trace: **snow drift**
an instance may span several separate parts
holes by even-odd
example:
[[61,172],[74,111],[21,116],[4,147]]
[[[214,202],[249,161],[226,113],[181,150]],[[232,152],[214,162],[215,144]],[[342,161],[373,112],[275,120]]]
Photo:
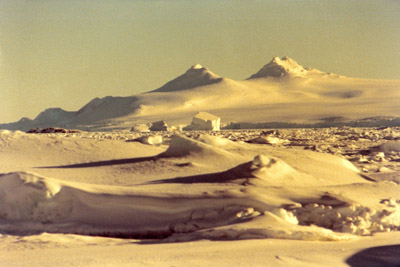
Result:
[[[23,172],[4,173],[0,175],[0,232],[5,233],[22,234],[43,232],[142,238],[164,238],[170,242],[203,239],[228,239],[273,238],[312,240],[346,240],[376,232],[398,230],[400,225],[400,201],[396,198],[385,198],[381,196],[396,196],[387,184],[379,185],[363,178],[351,163],[336,156],[308,151],[272,147],[264,145],[233,142],[223,138],[204,135],[194,138],[174,135],[166,151],[146,160],[147,165],[143,165],[143,160],[130,161],[129,169],[134,170],[138,166],[153,169],[158,165],[160,172],[167,171],[171,176],[164,179],[148,178],[147,182],[126,186],[99,185],[48,178],[38,174]],[[196,171],[188,176],[176,176],[169,169],[176,168],[188,168]],[[369,195],[368,199],[347,192],[354,192],[354,187]],[[76,168],[73,166],[56,166],[52,168]],[[227,169],[219,171],[211,171],[222,166]],[[84,168],[96,168],[96,164],[89,165]],[[177,163],[190,161],[192,165]],[[20,133],[21,138],[27,134]]]

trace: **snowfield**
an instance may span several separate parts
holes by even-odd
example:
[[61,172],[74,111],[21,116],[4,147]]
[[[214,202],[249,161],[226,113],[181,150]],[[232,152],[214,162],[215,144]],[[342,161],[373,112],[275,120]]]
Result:
[[117,266],[148,265],[157,266],[186,265],[190,262],[196,265],[279,266],[397,266],[400,261],[397,244],[400,237],[400,155],[399,148],[400,128],[381,129],[339,128],[320,129],[212,131],[189,131],[181,133],[161,132],[150,133],[116,132],[27,133],[4,130],[0,132],[0,243],[1,249],[0,262],[6,266],[86,266],[113,265]]
[[0,266],[308,266],[400,266],[400,255],[400,82],[351,78],[303,67],[288,57],[275,58],[246,80],[236,81],[218,75],[197,63],[181,75],[157,89],[134,96],[95,98],[77,111],[66,111],[60,108],[47,108],[32,120],[25,117],[16,123],[0,124],[0,143]]
[[[396,80],[377,80],[352,78],[324,72],[311,68],[305,68],[289,57],[275,58],[246,80],[238,81],[219,76],[207,68],[197,64],[189,68],[186,72],[157,89],[137,95],[123,97],[110,96],[93,99],[77,111],[66,111],[61,108],[47,108],[33,119],[23,118],[18,122],[0,124],[0,129],[6,129],[27,131],[34,128],[59,127],[89,131],[104,131],[128,129],[138,124],[144,124],[164,120],[170,125],[188,125],[195,114],[203,110],[221,118],[221,123],[266,123],[276,122],[310,124],[325,122],[325,127],[333,126],[326,121],[330,118],[340,118],[344,121],[355,121],[366,118],[382,116],[400,117],[400,82]],[[400,125],[398,121],[394,126]]]

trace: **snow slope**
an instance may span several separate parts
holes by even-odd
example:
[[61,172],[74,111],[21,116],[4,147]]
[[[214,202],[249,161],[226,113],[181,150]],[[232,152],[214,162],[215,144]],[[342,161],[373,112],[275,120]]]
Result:
[[[255,144],[237,143],[218,137],[200,136],[196,139],[175,135],[165,151],[153,156],[122,161],[110,160],[53,166],[55,160],[47,156],[47,163],[36,164],[35,172],[17,171],[0,174],[0,231],[9,234],[35,233],[42,232],[141,238],[167,238],[169,242],[205,239],[228,239],[275,238],[309,240],[349,240],[361,235],[384,231],[388,229],[395,230],[400,227],[400,206],[395,202],[383,206],[380,200],[386,198],[399,198],[399,190],[387,184],[379,185],[382,192],[377,192],[377,184],[363,177],[351,163],[339,157],[308,151],[273,148]],[[1,132],[7,137],[6,145],[18,155],[25,149],[19,148],[21,139],[37,139],[36,136],[18,133]],[[112,183],[113,179],[109,176],[107,184],[88,184],[100,180],[95,176],[105,172],[115,176],[119,172],[131,174],[140,169],[140,178],[134,181],[128,176],[118,174],[118,179],[130,179]],[[46,146],[51,156],[56,147],[45,145],[54,140],[45,136],[41,136],[35,141],[40,147]],[[41,176],[48,168],[60,171],[57,179]],[[373,197],[366,199],[349,195],[356,188]],[[82,151],[94,149],[84,142],[79,142]],[[3,166],[1,171],[6,172],[13,167],[11,156],[7,167]],[[164,173],[155,178],[153,172]],[[120,186],[129,182],[131,186]],[[20,170],[30,170],[20,166]],[[182,168],[187,170],[182,176]],[[86,168],[93,171],[81,171]]]
[[322,72],[311,68],[305,68],[288,57],[275,58],[248,79],[241,81],[236,81],[216,75],[206,68],[198,64],[191,67],[182,75],[153,91],[129,97],[107,97],[94,99],[78,111],[74,112],[63,112],[59,109],[53,109],[47,110],[32,121],[26,119],[15,123],[0,125],[0,128],[26,130],[36,127],[59,127],[76,128],[93,131],[99,129],[106,130],[128,128],[137,123],[165,120],[169,124],[189,124],[193,115],[200,111],[207,111],[220,117],[223,122],[281,122],[314,123],[328,117],[342,117],[346,119],[357,119],[380,116],[400,116],[400,81],[394,80],[375,80],[351,78]]
[[[92,266],[107,265],[130,266],[135,265],[186,266],[192,264],[203,266],[219,264],[223,266],[237,265],[242,266],[346,266],[345,261],[359,263],[367,261],[369,255],[376,255],[375,261],[384,266],[396,266],[387,263],[399,261],[397,254],[386,254],[397,247],[373,248],[366,252],[359,251],[372,246],[395,245],[400,227],[400,191],[397,183],[386,181],[376,181],[358,170],[352,163],[342,157],[291,147],[234,141],[218,136],[195,133],[190,137],[181,135],[165,136],[163,146],[151,146],[134,141],[141,135],[127,132],[101,133],[28,134],[18,131],[2,130],[0,137],[0,261],[7,266]],[[373,153],[384,153],[396,160],[397,140],[370,148]],[[330,138],[335,131],[340,138],[340,129],[322,133]],[[393,128],[393,138],[399,133]],[[234,137],[237,133],[232,132],[227,135]]]
[[248,79],[261,78],[273,77],[277,78],[286,76],[299,77],[303,77],[311,73],[324,74],[317,70],[309,68],[305,68],[292,59],[287,57],[280,58],[278,57],[274,57],[271,62],[270,62],[259,70],[259,71],[248,78]]
[[223,78],[213,73],[209,70],[199,64],[195,64],[182,75],[171,81],[170,81],[161,87],[152,92],[165,92],[178,91],[190,89],[195,87],[208,85],[220,82]]

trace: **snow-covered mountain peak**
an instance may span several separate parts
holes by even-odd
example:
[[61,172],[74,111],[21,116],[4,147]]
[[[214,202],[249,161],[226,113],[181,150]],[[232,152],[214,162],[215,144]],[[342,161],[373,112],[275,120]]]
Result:
[[260,69],[257,73],[252,75],[249,79],[255,78],[272,77],[281,77],[289,75],[294,76],[303,76],[307,73],[307,69],[297,63],[297,62],[290,58],[285,56],[281,58],[275,57],[266,65]]
[[185,73],[178,77],[170,81],[161,87],[152,92],[164,92],[179,91],[193,88],[195,87],[208,85],[216,83],[222,81],[222,77],[212,72],[208,69],[199,64],[195,64],[188,69]]
[[270,64],[272,64],[279,65],[288,69],[301,68],[302,68],[296,61],[286,56],[285,56],[281,58],[277,57],[275,57],[271,60]]
[[219,78],[221,77],[212,72],[207,68],[203,66],[200,64],[195,64],[189,68],[185,73],[186,75],[190,75],[202,77],[206,77],[204,76],[215,78]]
[[208,80],[217,79],[221,78],[220,76],[212,72],[207,68],[199,64],[196,64],[189,68],[185,74],[190,78],[198,78]]
[[199,64],[197,64],[193,65],[190,69],[195,69],[193,70],[198,69],[203,69],[204,67],[203,66]]

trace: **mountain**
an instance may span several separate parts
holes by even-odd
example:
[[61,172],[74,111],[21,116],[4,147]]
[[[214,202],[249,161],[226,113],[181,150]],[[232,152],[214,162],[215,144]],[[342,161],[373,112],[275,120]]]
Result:
[[69,112],[64,110],[60,108],[49,108],[39,114],[34,120],[35,123],[41,125],[46,125],[59,124],[61,125],[69,122],[73,117],[76,113],[77,112]]
[[152,92],[168,92],[185,90],[200,86],[203,86],[221,82],[223,78],[213,73],[204,67],[199,64],[195,64],[182,75],[171,81],[170,81],[161,87]]
[[345,120],[357,120],[369,117],[385,116],[400,117],[400,80],[378,80],[351,78],[327,73],[311,68],[305,68],[289,57],[275,58],[247,79],[242,81],[237,81],[219,76],[208,69],[198,64],[189,68],[186,72],[157,89],[140,94],[126,97],[116,97],[110,96],[94,99],[77,111],[66,111],[59,108],[46,109],[33,120],[25,118],[15,123],[0,124],[0,129],[17,129],[26,131],[32,128],[57,127],[80,129],[93,131],[121,129],[127,129],[136,124],[164,120],[171,124],[189,124],[193,115],[200,111],[206,111],[222,118],[222,122],[254,123],[277,122],[296,124],[313,124],[322,122],[327,125],[323,118],[339,117]]
[[74,117],[74,122],[82,124],[89,124],[93,122],[103,121],[109,119],[121,117],[132,113],[140,109],[140,103],[137,103],[138,98],[134,96],[126,97],[116,97],[109,96],[102,98],[96,98],[91,101],[83,107],[78,111],[76,113]]
[[271,62],[262,67],[258,72],[250,76],[248,79],[274,77],[276,78],[288,76],[297,77],[303,77],[310,72],[317,72],[322,73],[322,72],[309,68],[305,68],[292,59],[288,57],[284,57],[280,58],[278,57],[274,57]]
[[26,131],[33,128],[59,127],[68,127],[69,122],[70,122],[76,113],[77,112],[72,112],[66,111],[60,108],[49,108],[38,114],[36,118],[32,120],[28,118],[23,118],[17,122],[6,124],[0,124],[0,129],[19,130]]

